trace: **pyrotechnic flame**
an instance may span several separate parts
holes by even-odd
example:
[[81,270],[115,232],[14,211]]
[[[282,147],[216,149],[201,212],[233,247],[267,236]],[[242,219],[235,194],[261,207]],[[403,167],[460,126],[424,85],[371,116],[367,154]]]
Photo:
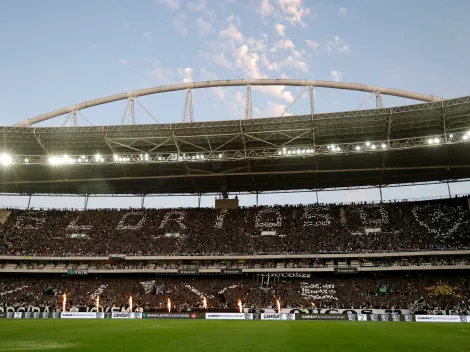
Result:
[[207,302],[206,297],[203,297],[203,305],[204,309],[208,310],[207,309]]
[[168,297],[167,302],[168,311],[170,314],[171,310],[171,302],[169,298]]
[[131,295],[129,298],[129,304],[130,312],[132,312],[133,306],[133,300]]
[[239,299],[237,304],[239,308],[240,313],[243,313],[243,309],[241,300]]
[[278,312],[279,313],[281,313],[281,307],[279,299],[276,300],[276,301]]
[[99,294],[96,298],[96,308],[98,312],[99,310],[99,304],[100,300],[99,299]]
[[62,311],[66,311],[66,305],[67,297],[65,292],[62,296],[63,301],[62,302]]

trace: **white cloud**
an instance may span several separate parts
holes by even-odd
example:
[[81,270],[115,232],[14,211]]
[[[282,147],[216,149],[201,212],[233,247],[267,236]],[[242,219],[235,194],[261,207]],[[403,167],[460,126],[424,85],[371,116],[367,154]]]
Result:
[[188,67],[187,67],[183,69],[178,67],[177,72],[179,76],[183,77],[183,82],[185,83],[192,82],[192,68]]
[[[278,102],[269,101],[266,103],[266,107],[263,112],[263,115],[269,117],[277,117],[281,115],[285,110],[287,106]],[[286,116],[290,115],[289,113],[285,113],[284,116]]]
[[165,5],[169,10],[174,11],[175,11],[180,9],[181,1],[182,0],[160,0],[159,3]]
[[118,63],[129,68],[131,68],[131,67],[127,59],[121,59],[117,62],[120,62]]
[[152,33],[150,32],[145,32],[144,31],[143,36],[146,40],[151,40],[152,38]]
[[285,20],[289,22],[290,24],[294,26],[298,24],[306,28],[306,25],[302,19],[305,16],[310,15],[311,11],[309,8],[305,7],[302,0],[278,0],[278,5],[281,10],[285,16]]
[[247,45],[243,45],[235,50],[233,55],[235,59],[235,66],[244,70],[247,77],[252,78],[262,78],[258,65],[259,59],[259,55],[256,53],[250,53]]
[[198,29],[199,33],[200,36],[202,37],[206,35],[212,31],[212,27],[211,23],[208,22],[203,19],[204,18],[199,17],[196,21],[196,25]]
[[335,82],[340,82],[342,79],[343,73],[339,71],[333,70],[329,72],[331,73],[330,74],[332,78]]
[[285,32],[286,26],[282,24],[276,24],[275,29],[276,27],[276,31],[278,35],[283,37],[285,36]]
[[180,13],[173,19],[172,23],[174,28],[177,33],[183,36],[187,36],[188,34],[188,29],[186,25],[186,14],[182,13]]
[[309,47],[314,48],[312,49],[316,49],[321,45],[313,40],[305,40],[305,41]]
[[188,4],[188,9],[194,11],[200,11],[204,9],[207,5],[207,1],[205,0],[200,0],[196,1],[190,1]]
[[204,68],[203,68],[201,69],[200,70],[201,76],[203,80],[217,80],[218,78],[217,74],[209,71]]
[[269,96],[277,99],[281,99],[286,101],[291,104],[294,100],[294,98],[291,92],[285,90],[286,86],[254,86],[252,89],[259,91]]
[[280,67],[283,68],[290,68],[299,70],[303,72],[308,72],[308,66],[306,62],[299,58],[295,58],[291,56],[288,56],[288,58],[284,60],[280,63]]
[[233,67],[232,63],[225,57],[224,53],[220,53],[214,54],[203,51],[199,51],[200,56],[201,56],[212,61],[219,66],[220,66],[227,69],[232,69]]
[[283,79],[288,79],[289,78],[286,74],[282,73],[280,78]]
[[90,46],[91,49],[95,49],[96,48],[96,44],[92,43]]
[[347,45],[345,41],[338,36],[335,36],[333,41],[329,41],[327,44],[328,52],[330,53],[334,51],[336,51],[346,53],[350,51],[351,47]]
[[270,50],[270,52],[275,53],[277,50],[282,49],[294,49],[295,47],[294,43],[289,39],[280,39],[279,41],[274,44],[274,45]]
[[251,37],[249,37],[246,42],[250,49],[250,50],[260,52],[266,51],[265,50],[264,40],[260,39],[261,40],[256,40],[255,38]]
[[262,0],[260,4],[260,6],[259,11],[262,16],[268,16],[272,14],[274,9],[274,7],[270,4],[269,0]]
[[156,78],[158,82],[162,84],[166,84],[170,82],[170,80],[167,75],[171,73],[171,70],[167,69],[160,68],[156,68],[152,70],[152,75]]
[[343,16],[346,16],[347,14],[347,8],[343,7],[339,8],[339,14]]
[[240,43],[244,40],[244,38],[243,34],[239,31],[237,29],[233,24],[230,24],[227,28],[219,32],[218,35],[221,38],[229,38],[234,40]]
[[268,58],[264,55],[261,56],[261,61],[264,66],[265,67],[270,71],[279,71],[279,67],[278,63],[274,62],[271,63]]

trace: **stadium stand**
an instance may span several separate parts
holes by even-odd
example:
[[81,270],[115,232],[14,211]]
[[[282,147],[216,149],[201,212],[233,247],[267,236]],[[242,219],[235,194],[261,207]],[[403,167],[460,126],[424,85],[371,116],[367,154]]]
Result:
[[470,247],[470,217],[466,197],[435,201],[370,204],[292,206],[253,207],[230,210],[219,210],[204,208],[111,210],[107,209],[81,211],[71,210],[13,210],[6,221],[0,228],[0,255],[57,256],[106,255],[117,253],[136,256],[157,255],[190,255],[304,253],[327,252],[332,253],[408,251],[430,249],[454,249]]
[[317,274],[313,277],[297,277],[263,280],[259,277],[245,276],[239,279],[230,278],[204,277],[195,278],[166,276],[154,277],[144,276],[122,277],[98,276],[83,278],[40,276],[27,276],[19,277],[3,275],[0,280],[0,307],[26,307],[30,306],[41,307],[60,308],[62,293],[67,293],[69,306],[94,307],[93,299],[98,293],[103,307],[126,307],[130,295],[134,296],[135,308],[142,307],[145,311],[166,310],[167,297],[171,297],[175,310],[200,309],[203,296],[207,298],[210,307],[216,309],[235,309],[237,300],[241,298],[246,308],[258,308],[273,307],[279,297],[284,308],[316,307],[318,308],[409,309],[417,299],[424,298],[429,309],[468,310],[470,304],[469,273],[440,275],[430,274],[377,273],[373,275],[343,276],[336,276]]

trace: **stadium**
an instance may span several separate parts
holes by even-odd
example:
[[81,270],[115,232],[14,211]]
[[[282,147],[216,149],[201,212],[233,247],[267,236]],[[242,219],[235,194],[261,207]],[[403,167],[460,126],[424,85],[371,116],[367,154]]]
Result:
[[[49,336],[42,349],[106,349],[147,348],[156,343],[172,351],[182,350],[189,344],[200,350],[227,350],[227,343],[234,349],[307,350],[312,342],[304,339],[313,331],[328,341],[344,334],[349,341],[330,342],[338,350],[356,350],[367,338],[370,344],[387,351],[389,342],[382,339],[391,331],[408,339],[404,350],[426,347],[430,351],[444,346],[433,341],[434,325],[453,339],[455,350],[463,350],[466,342],[451,325],[419,324],[453,322],[465,331],[470,318],[470,199],[468,194],[450,194],[447,199],[382,201],[382,190],[405,185],[448,184],[470,179],[470,97],[449,99],[398,90],[356,84],[322,81],[253,79],[197,82],[146,89],[88,101],[0,128],[0,141],[3,146],[1,188],[2,196],[23,195],[30,199],[25,209],[6,208],[0,211],[0,318],[16,319],[22,334],[33,328],[32,343],[9,340],[4,350],[26,350],[53,328],[55,338]],[[295,192],[320,192],[329,190],[379,188],[380,203],[319,204],[284,205],[241,207],[237,196]],[[194,122],[192,111],[192,89],[246,85],[245,120]],[[307,114],[258,119],[252,118],[251,87],[266,85],[300,86],[310,93],[310,110]],[[182,123],[136,125],[135,108],[141,96],[180,90],[187,92]],[[316,114],[314,103],[314,88],[331,88],[364,91],[376,100],[376,109]],[[127,103],[121,126],[77,126],[77,120],[86,108],[122,100]],[[214,208],[145,208],[145,197],[177,195],[215,196]],[[29,206],[32,196],[83,196],[84,209],[34,209]],[[88,198],[98,196],[141,196],[141,207],[128,209],[87,209]],[[388,108],[382,105],[382,94],[418,100],[419,104]],[[70,127],[34,127],[38,123],[64,115]],[[77,342],[72,333],[88,336],[88,342]],[[61,319],[88,319],[86,323]]]

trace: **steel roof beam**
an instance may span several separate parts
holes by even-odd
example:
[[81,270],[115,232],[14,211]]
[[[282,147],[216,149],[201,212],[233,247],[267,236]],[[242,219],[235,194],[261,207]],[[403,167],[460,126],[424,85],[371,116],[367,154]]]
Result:
[[330,88],[337,89],[360,91],[394,96],[427,102],[433,102],[442,100],[440,97],[390,88],[385,88],[367,85],[352,83],[315,80],[279,79],[241,79],[237,80],[216,80],[197,82],[192,82],[163,86],[149,88],[123,93],[87,101],[40,115],[23,121],[16,124],[13,126],[30,126],[43,121],[75,111],[126,99],[133,99],[137,97],[155,94],[177,91],[194,89],[218,87],[243,86],[294,86]]

